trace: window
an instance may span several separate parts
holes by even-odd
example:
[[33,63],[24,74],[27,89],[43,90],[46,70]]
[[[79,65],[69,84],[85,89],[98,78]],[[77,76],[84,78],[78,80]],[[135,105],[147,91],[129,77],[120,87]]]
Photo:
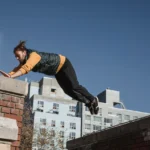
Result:
[[111,123],[112,125],[112,119],[106,118],[104,118],[104,123]]
[[85,106],[85,111],[89,111],[88,107]]
[[67,116],[75,117],[75,115],[73,114],[67,114]]
[[44,128],[40,128],[40,134],[43,135],[46,133],[46,129]]
[[41,124],[46,125],[46,119],[42,118],[40,118],[40,122]]
[[69,111],[74,112],[76,111],[76,106],[69,106]]
[[94,121],[101,122],[102,122],[102,118],[100,117],[94,116]]
[[51,136],[55,136],[55,131],[53,130],[51,130],[50,133]]
[[61,139],[59,141],[59,147],[62,148],[63,148],[63,145],[64,141],[65,140]]
[[122,123],[122,114],[117,114],[118,118],[118,123]]
[[51,91],[52,92],[56,92],[56,89],[52,88]]
[[91,125],[89,124],[85,124],[85,129],[90,130],[91,129]]
[[85,115],[85,120],[91,120],[91,116],[89,115]]
[[43,109],[37,108],[36,111],[41,112],[43,112]]
[[130,116],[129,115],[125,115],[124,118],[127,122],[128,121],[130,120]]
[[[36,146],[36,142],[35,144],[34,142],[32,147],[37,147]],[[34,148],[33,150],[37,150],[38,149]]]
[[71,139],[75,139],[76,135],[76,133],[74,132],[70,132],[69,137]]
[[95,125],[93,125],[93,130],[96,131],[101,130],[101,126]]
[[138,117],[137,116],[133,116],[133,119],[138,119]]
[[76,123],[70,123],[70,128],[72,129],[76,129]]
[[54,109],[58,110],[59,108],[59,104],[55,103],[53,103],[53,109]]
[[64,128],[64,122],[62,120],[60,124],[62,125],[60,126]]
[[40,96],[42,93],[42,87],[39,87],[38,92]]
[[[35,138],[33,138],[33,147],[36,147],[38,145],[36,144],[37,142],[36,143],[37,139]],[[35,150],[36,150],[36,149],[35,148]]]
[[44,102],[42,101],[38,101],[38,107],[44,107]]
[[63,137],[64,137],[64,131],[60,131],[60,136]]
[[99,113],[102,114],[102,108],[99,108]]
[[102,108],[99,108],[99,115],[102,116]]
[[53,111],[53,114],[59,114],[59,111]]
[[51,125],[52,126],[54,127],[55,125],[55,120],[52,120]]
[[50,143],[51,146],[54,146],[54,140],[51,140]]

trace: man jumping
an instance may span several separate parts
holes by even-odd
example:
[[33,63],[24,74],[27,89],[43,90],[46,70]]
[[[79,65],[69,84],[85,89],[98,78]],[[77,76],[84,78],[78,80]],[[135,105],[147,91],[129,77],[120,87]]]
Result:
[[98,114],[99,109],[98,104],[98,98],[89,93],[86,88],[79,84],[75,71],[71,63],[68,58],[62,55],[52,53],[40,52],[36,50],[30,49],[25,47],[25,41],[20,41],[18,45],[14,48],[14,54],[16,58],[19,61],[19,65],[16,67],[9,73],[8,74],[10,78],[15,78],[23,75],[26,74],[31,71],[36,72],[42,73],[46,75],[51,75],[55,76],[56,79],[60,86],[66,94],[80,102],[85,103],[85,106],[87,106],[91,114]]

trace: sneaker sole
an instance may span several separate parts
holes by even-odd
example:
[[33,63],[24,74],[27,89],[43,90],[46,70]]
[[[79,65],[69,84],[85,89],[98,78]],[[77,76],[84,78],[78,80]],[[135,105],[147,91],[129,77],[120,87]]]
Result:
[[91,105],[89,109],[89,107],[85,105],[88,109],[89,110],[91,115],[95,114],[94,113],[94,109],[92,105]]
[[96,114],[97,115],[99,111],[99,107],[97,106],[95,110],[94,108],[94,114]]
[[92,116],[94,113],[94,109],[92,105],[90,110],[89,108],[89,110]]
[[[99,106],[97,106],[94,110],[94,114],[96,114],[97,115],[99,111]],[[96,96],[97,105],[98,104],[98,100]]]

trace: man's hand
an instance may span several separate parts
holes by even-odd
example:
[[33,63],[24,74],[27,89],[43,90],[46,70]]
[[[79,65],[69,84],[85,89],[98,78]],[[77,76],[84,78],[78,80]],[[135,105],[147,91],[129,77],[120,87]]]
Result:
[[5,72],[1,70],[0,71],[0,72],[3,76],[8,77],[10,77],[10,75]]

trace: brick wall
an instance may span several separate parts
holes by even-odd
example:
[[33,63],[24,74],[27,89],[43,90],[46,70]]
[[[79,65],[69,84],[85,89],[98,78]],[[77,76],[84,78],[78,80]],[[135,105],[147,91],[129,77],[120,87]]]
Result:
[[23,111],[24,105],[24,101],[25,97],[27,94],[28,89],[27,83],[20,80],[12,79],[7,78],[0,76],[0,116],[7,118],[10,118],[16,120],[18,128],[18,138],[17,140],[12,142],[11,145],[11,150],[19,150],[21,136],[22,120]]
[[102,131],[95,133],[70,141],[67,142],[67,146],[68,150],[150,150],[150,116],[149,116],[142,118],[135,121],[112,127],[113,128],[106,129]]

